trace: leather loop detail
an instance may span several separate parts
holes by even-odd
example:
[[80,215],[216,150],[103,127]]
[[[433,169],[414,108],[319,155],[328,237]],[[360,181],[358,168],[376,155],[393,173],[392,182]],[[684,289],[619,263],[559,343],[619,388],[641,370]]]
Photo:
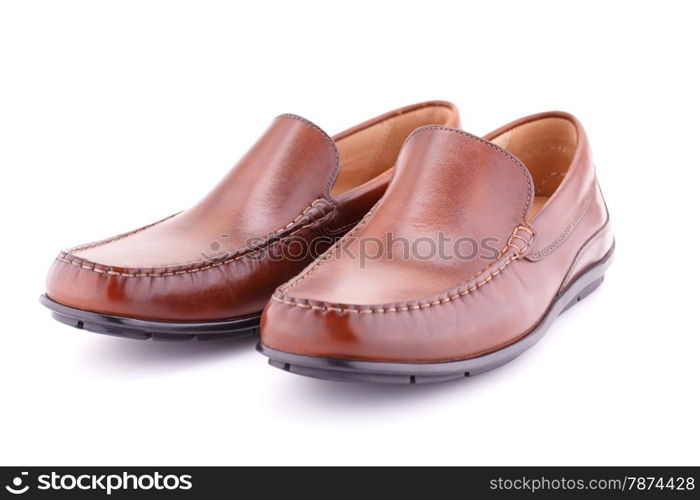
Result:
[[526,225],[520,225],[515,227],[511,236],[505,247],[500,253],[499,258],[503,255],[510,249],[514,250],[516,254],[516,258],[520,258],[529,248],[534,238],[534,233],[532,229]]

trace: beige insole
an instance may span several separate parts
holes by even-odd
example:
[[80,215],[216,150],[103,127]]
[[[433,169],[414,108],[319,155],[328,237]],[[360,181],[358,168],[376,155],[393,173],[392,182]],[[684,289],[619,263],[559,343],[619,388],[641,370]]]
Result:
[[340,158],[340,172],[331,193],[335,196],[362,185],[393,166],[401,146],[409,134],[417,128],[427,125],[443,125],[449,121],[451,111],[444,106],[436,105],[421,108],[391,117],[361,130],[341,139],[336,141]]
[[566,118],[551,117],[525,123],[507,131],[497,137],[491,139],[491,141],[514,154],[529,170],[533,180],[535,191],[535,196],[529,218],[534,217],[542,208],[549,198],[556,190],[567,173],[577,146],[577,134],[575,126]]
[[[370,189],[377,177],[393,167],[397,154],[406,138],[414,129],[424,125],[445,123],[449,116],[449,109],[437,105],[419,109],[389,118],[337,141],[341,167],[337,180],[332,190],[332,194],[341,198],[352,195],[348,192],[355,189]],[[567,172],[576,148],[577,134],[574,125],[564,118],[547,118],[519,125],[490,140],[509,151],[521,160],[531,173],[536,191],[529,217],[533,218],[543,207],[559,185]]]
[[531,210],[529,214],[529,219],[532,219],[542,208],[548,200],[550,198],[547,196],[534,196],[533,202]]

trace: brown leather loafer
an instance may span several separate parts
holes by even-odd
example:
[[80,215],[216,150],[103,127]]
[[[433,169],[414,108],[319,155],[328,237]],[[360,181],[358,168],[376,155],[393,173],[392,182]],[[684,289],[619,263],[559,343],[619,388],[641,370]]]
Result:
[[305,271],[278,289],[263,313],[259,350],[270,358],[271,365],[296,373],[327,379],[414,383],[443,381],[481,373],[513,359],[535,343],[560,313],[598,287],[611,260],[614,244],[608,214],[596,177],[585,132],[575,117],[557,111],[522,118],[488,135],[485,140],[452,128],[431,125],[417,130],[406,140],[397,162],[396,173],[384,197],[358,225]]
[[128,233],[61,252],[49,271],[46,294],[40,299],[59,321],[87,330],[136,338],[181,339],[233,336],[257,332],[261,311],[275,288],[297,274],[319,254],[357,223],[384,193],[401,145],[415,128],[431,124],[458,126],[457,108],[449,102],[433,101],[405,107],[368,121],[331,138],[311,122],[294,115],[280,115],[247,154],[209,194],[194,207],[160,221]]

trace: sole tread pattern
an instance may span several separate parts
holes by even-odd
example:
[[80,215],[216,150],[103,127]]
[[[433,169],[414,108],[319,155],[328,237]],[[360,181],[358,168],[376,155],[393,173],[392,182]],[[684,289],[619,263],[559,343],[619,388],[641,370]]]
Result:
[[194,340],[207,341],[228,338],[244,337],[259,334],[259,326],[260,314],[226,320],[219,320],[208,322],[165,322],[144,320],[103,314],[69,307],[54,301],[43,294],[39,301],[50,310],[53,318],[60,322],[78,329],[96,333],[138,340],[171,341],[187,341]]

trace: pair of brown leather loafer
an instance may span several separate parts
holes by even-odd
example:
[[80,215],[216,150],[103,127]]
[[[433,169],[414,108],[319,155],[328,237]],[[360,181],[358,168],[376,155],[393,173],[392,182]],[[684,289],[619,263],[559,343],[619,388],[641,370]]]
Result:
[[144,339],[209,339],[262,332],[258,349],[270,359],[270,364],[295,373],[329,379],[416,383],[442,381],[476,374],[508,362],[536,342],[562,311],[600,285],[615,247],[606,209],[596,178],[586,134],[574,116],[556,111],[522,118],[480,138],[459,130],[458,109],[449,102],[431,101],[395,110],[331,137],[309,121],[294,115],[281,115],[219,184],[194,207],[135,231],[61,252],[50,270],[43,302],[59,321],[91,331]]

